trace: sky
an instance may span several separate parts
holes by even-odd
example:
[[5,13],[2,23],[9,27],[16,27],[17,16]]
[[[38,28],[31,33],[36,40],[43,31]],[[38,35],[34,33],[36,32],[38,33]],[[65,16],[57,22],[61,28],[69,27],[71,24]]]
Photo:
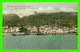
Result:
[[34,15],[34,11],[37,11],[37,13],[53,13],[62,11],[63,12],[77,12],[78,9],[76,8],[78,7],[77,3],[61,3],[57,2],[59,3],[53,3],[55,2],[51,3],[53,2],[48,3],[50,2],[43,3],[45,2],[39,3],[40,2],[35,3],[37,2],[33,3],[32,2],[30,3],[31,2],[24,3],[20,3],[22,2],[18,3],[20,2],[16,3],[3,3],[3,14],[9,14],[14,13],[20,16],[21,17],[25,16],[26,14],[26,16],[33,15]]

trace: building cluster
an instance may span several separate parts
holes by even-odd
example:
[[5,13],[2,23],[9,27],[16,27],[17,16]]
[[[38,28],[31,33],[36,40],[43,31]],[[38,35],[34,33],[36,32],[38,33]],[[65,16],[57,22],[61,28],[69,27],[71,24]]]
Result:
[[[38,27],[34,26],[26,26],[24,27],[28,30],[26,31],[28,34],[33,33],[38,33],[38,29],[40,33],[45,34],[53,34],[66,33],[76,33],[77,32],[77,28],[73,27],[74,28],[68,28],[64,27],[60,28],[56,26],[49,25],[46,25]],[[10,27],[10,28],[5,26],[4,28],[3,26],[3,33],[9,33],[13,32],[12,33],[21,31],[18,29],[21,27]]]
[[40,32],[46,34],[54,34],[63,33],[76,32],[77,32],[77,28],[68,28],[64,27],[60,28],[56,26],[45,25],[40,27]]
[[19,27],[11,27],[9,28],[8,26],[4,26],[6,27],[3,27],[3,32],[7,32],[5,33],[9,32],[7,33],[12,32],[18,32],[19,31]]

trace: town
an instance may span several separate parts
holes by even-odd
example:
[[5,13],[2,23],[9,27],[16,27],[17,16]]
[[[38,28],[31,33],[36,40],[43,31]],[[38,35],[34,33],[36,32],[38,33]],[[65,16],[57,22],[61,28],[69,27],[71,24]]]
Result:
[[34,10],[35,15],[25,16],[24,15],[21,19],[17,14],[7,14],[9,15],[3,14],[3,35],[47,35],[52,34],[50,35],[64,34],[73,33],[77,34],[77,12],[64,12],[50,13],[46,14],[48,13],[38,13],[35,11]]
[[[73,33],[77,33],[77,28],[73,27],[71,28],[63,27],[59,27],[51,25],[46,25],[38,27],[34,26],[30,26],[16,27],[12,27],[4,26],[3,29],[3,35],[14,35],[12,34],[19,35],[46,35],[53,34],[51,35],[62,34]],[[23,28],[26,30],[20,31],[20,28]],[[21,29],[21,30],[22,30],[23,29]]]

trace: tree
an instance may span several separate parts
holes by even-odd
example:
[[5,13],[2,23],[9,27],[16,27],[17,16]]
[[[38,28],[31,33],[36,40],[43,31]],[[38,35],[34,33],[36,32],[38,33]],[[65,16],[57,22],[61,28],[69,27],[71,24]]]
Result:
[[27,32],[27,29],[22,26],[19,30],[21,31],[18,32]]

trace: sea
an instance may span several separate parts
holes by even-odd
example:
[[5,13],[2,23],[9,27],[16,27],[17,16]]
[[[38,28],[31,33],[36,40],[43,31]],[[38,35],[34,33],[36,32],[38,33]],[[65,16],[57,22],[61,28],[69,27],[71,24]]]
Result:
[[30,49],[28,50],[34,49],[32,50],[36,49],[40,49],[41,50],[46,49],[44,50],[49,49],[55,50],[53,49],[59,50],[72,49],[77,49],[78,41],[78,35],[74,34],[70,34],[66,35],[57,34],[55,35],[25,35],[17,36],[7,35],[3,36],[2,41],[3,39],[3,49],[7,50],[5,49],[10,50],[27,50]]

